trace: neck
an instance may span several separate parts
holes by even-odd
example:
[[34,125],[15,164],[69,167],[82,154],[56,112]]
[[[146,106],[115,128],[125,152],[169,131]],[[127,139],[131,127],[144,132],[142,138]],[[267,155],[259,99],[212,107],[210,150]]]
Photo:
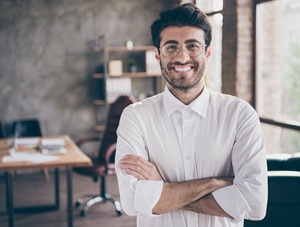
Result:
[[167,84],[167,86],[172,94],[179,100],[186,105],[188,105],[199,96],[202,92],[204,88],[204,84],[203,83],[199,83],[198,85],[194,87],[187,90],[183,90],[176,88],[172,87],[171,85]]

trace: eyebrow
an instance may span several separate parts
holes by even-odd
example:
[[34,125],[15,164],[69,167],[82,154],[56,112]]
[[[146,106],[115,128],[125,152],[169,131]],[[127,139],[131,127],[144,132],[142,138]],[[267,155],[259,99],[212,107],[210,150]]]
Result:
[[165,46],[167,44],[179,44],[179,42],[175,40],[169,40],[165,42],[162,46]]
[[191,39],[187,40],[184,42],[185,44],[192,43],[197,42],[195,43],[203,44],[203,43],[196,39]]
[[[189,39],[184,42],[185,44],[192,43],[197,42],[195,43],[203,44],[203,43],[196,39]],[[175,40],[169,40],[165,42],[162,46],[165,46],[167,44],[177,44],[178,46],[179,42]]]

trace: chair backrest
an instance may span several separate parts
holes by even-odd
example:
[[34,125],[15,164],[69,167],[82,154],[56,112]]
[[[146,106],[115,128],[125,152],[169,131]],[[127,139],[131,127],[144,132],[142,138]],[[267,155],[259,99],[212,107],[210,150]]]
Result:
[[295,171],[299,171],[300,173],[300,153],[294,153],[292,156],[285,161],[284,170]]
[[15,121],[12,123],[11,136],[20,137],[35,137],[42,136],[42,132],[41,130],[39,121],[36,119],[26,119],[22,120],[19,120]]
[[[108,114],[106,122],[106,125],[104,133],[103,138],[99,151],[99,155],[100,157],[105,159],[106,157],[105,156],[108,149],[111,145],[116,143],[117,141],[117,136],[116,132],[118,127],[120,118],[123,111],[126,107],[134,102],[134,101],[131,97],[127,96],[119,96],[115,102],[111,104]],[[114,158],[113,155],[110,160],[113,162]]]
[[0,139],[5,138],[5,136],[3,130],[2,124],[0,120]]
[[281,153],[279,154],[267,154],[266,159],[267,157],[267,163],[268,171],[277,171],[284,170],[284,166],[287,159],[288,159],[293,155],[285,153]]

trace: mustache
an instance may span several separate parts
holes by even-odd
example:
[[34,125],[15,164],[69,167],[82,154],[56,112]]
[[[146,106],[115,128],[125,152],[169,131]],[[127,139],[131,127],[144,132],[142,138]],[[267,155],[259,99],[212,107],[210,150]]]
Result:
[[170,71],[174,66],[178,66],[191,65],[196,69],[197,69],[198,65],[198,63],[196,62],[188,61],[184,63],[182,63],[178,61],[174,62],[172,62],[168,63],[167,67]]

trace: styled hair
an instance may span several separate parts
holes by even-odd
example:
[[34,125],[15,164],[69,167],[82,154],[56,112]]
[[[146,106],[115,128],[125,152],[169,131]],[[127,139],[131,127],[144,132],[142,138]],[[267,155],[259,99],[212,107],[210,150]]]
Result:
[[153,44],[156,48],[160,48],[161,37],[160,35],[162,31],[168,27],[172,26],[177,27],[190,26],[199,28],[203,30],[205,34],[205,44],[207,48],[210,44],[212,36],[212,29],[207,17],[202,11],[193,4],[187,3],[182,5],[178,5],[178,4],[170,6],[166,8],[159,14],[159,18],[152,23],[151,28],[151,33]]

